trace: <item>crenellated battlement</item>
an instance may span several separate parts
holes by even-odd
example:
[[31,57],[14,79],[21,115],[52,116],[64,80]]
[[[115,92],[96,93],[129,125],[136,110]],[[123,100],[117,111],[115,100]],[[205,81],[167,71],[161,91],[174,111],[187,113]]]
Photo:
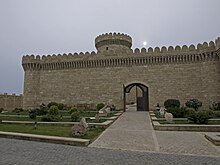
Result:
[[21,95],[13,94],[15,93],[11,94],[5,93],[4,94],[0,93],[0,108],[2,108],[6,111],[11,111],[15,109],[16,108],[22,108],[23,97],[22,93]]
[[[22,63],[24,70],[49,70],[77,68],[110,67],[118,66],[139,65],[157,64],[166,63],[190,62],[194,62],[204,60],[213,60],[219,59],[219,55],[220,41],[220,37],[215,40],[215,42],[211,41],[210,43],[205,42],[201,44],[187,46],[187,45],[180,46],[178,45],[174,47],[172,46],[166,47],[164,46],[160,48],[158,47],[153,48],[149,47],[148,49],[144,48],[139,49],[139,48],[130,51],[115,49],[117,50],[106,50],[95,52],[86,52],[62,54],[42,56],[27,55],[22,57]],[[115,33],[110,33],[108,34],[104,34],[97,37],[95,41],[99,42],[109,38],[124,39],[131,41],[131,37],[125,34]]]
[[129,52],[131,48],[132,44],[132,39],[129,35],[121,33],[107,33],[105,34],[99,35],[95,40],[95,46],[99,53],[100,52],[114,50],[120,51],[120,50]]
[[210,43],[205,42],[202,44],[200,43],[196,45],[198,46],[193,45],[193,44],[189,46],[185,45],[181,46],[178,45],[174,47],[172,46],[167,47],[163,46],[161,48],[159,47],[154,47],[156,48],[149,47],[148,49],[144,48],[139,49],[139,48],[134,49],[134,53],[151,53],[155,54],[160,53],[170,53],[177,54],[184,53],[188,53],[197,52],[195,53],[204,52],[208,52],[217,50],[215,43],[212,41],[208,42]]
[[97,36],[95,40],[95,44],[104,40],[116,39],[123,40],[127,41],[128,42],[132,43],[132,38],[128,35],[123,33],[119,33],[113,32],[115,33],[107,33]]
[[7,97],[17,97],[24,96],[22,94],[18,94],[12,93],[13,94],[4,93],[0,93],[1,98],[2,96]]
[[215,41],[216,46],[216,50],[219,50],[220,48],[220,37],[218,37]]

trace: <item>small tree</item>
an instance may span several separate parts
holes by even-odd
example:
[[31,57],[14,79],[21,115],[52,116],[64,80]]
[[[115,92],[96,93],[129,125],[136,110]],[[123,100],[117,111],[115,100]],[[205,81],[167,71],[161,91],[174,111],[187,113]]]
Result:
[[50,107],[49,110],[49,115],[56,116],[59,114],[59,110],[57,106],[54,105]]
[[34,109],[29,111],[29,116],[32,120],[36,120],[37,113],[37,109]]
[[75,122],[79,121],[80,117],[80,115],[78,111],[74,112],[71,114],[71,119],[74,123]]
[[179,108],[180,106],[180,101],[176,99],[167,99],[164,103],[164,105],[166,109],[169,108]]
[[18,115],[20,115],[20,111],[21,112],[24,110],[21,108],[16,108],[12,111],[14,112]]
[[194,111],[194,113],[191,113],[188,118],[190,120],[197,124],[207,124],[209,119],[213,117],[213,111],[211,110],[207,110],[209,111]]
[[48,109],[46,105],[45,104],[41,104],[39,109],[37,111],[37,115],[42,116],[47,114],[48,113]]
[[59,110],[57,106],[54,105],[50,107],[48,111],[48,114],[43,116],[41,119],[42,121],[46,121],[50,122],[53,121],[51,122],[57,121],[61,120],[60,119],[58,115],[59,114]]
[[177,108],[168,108],[166,111],[166,112],[171,113],[172,113],[174,118],[181,118],[185,117],[186,113],[186,110],[183,108],[179,108],[175,107]]
[[70,114],[71,114],[78,111],[76,108],[72,108],[67,112]]
[[106,105],[104,103],[101,103],[97,104],[96,108],[97,106],[97,110],[103,109],[102,108]]
[[189,100],[185,103],[187,107],[195,109],[197,112],[198,108],[202,106],[202,102],[197,99],[192,99],[190,100]]
[[50,108],[52,106],[58,106],[58,103],[54,102],[49,102],[51,103],[48,103],[47,107]]
[[0,108],[0,114],[3,110],[4,112],[4,108]]
[[58,109],[61,110],[65,109],[64,108],[64,104],[63,103],[59,103],[58,105]]
[[217,111],[220,110],[220,102],[213,102],[211,106],[210,105],[210,109]]

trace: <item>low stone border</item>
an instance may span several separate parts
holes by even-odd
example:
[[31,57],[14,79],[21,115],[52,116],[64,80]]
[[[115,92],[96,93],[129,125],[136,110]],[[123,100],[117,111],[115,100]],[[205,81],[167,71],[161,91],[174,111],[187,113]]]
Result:
[[[39,135],[22,133],[8,132],[4,132],[0,131],[0,137],[6,138],[10,138],[24,140],[34,141],[51,143],[62,144],[66,145],[83,146],[87,146],[90,144],[91,140],[87,139],[72,138],[60,137],[53,136]],[[108,118],[108,120],[102,123],[88,123],[88,126],[91,127],[99,127],[106,128],[116,120],[123,112],[119,112],[113,116]],[[64,125],[72,125],[80,123],[78,122],[37,122],[38,124],[45,125],[49,124],[51,125],[55,125],[59,124]],[[0,122],[2,123],[9,124],[33,124],[36,122],[32,121],[8,121],[4,120]]]
[[220,146],[220,133],[207,133],[206,132],[205,137],[214,144],[218,146]]
[[0,137],[9,138],[24,140],[34,141],[43,142],[51,143],[62,144],[68,145],[81,146],[88,146],[90,142],[91,141],[87,139],[69,138],[62,137],[50,136],[41,135],[29,134],[20,133],[8,132],[1,132],[0,130]]
[[[192,131],[209,132],[220,132],[220,125],[205,125],[187,124],[161,124],[157,121],[165,121],[165,119],[160,119],[156,117],[153,111],[149,111],[150,116],[152,123],[153,126],[155,130],[164,131]],[[184,118],[174,118],[173,120],[175,121],[186,120],[188,119]],[[215,119],[208,119],[211,120],[217,120]]]
[[[151,117],[151,120],[154,121],[166,121],[166,119],[164,118]],[[188,121],[188,119],[186,118],[173,118],[173,121]]]
[[[108,120],[102,123],[88,123],[88,126],[91,127],[99,127],[106,128],[111,124],[112,124],[114,120]],[[46,124],[45,125],[51,124],[49,125],[72,125],[80,123],[78,122],[37,122],[37,124],[42,125]],[[2,120],[2,122],[0,123],[7,124],[33,124],[36,122],[30,121],[10,121]]]
[[186,125],[182,124],[161,124],[157,121],[152,121],[152,124],[155,130],[166,131],[193,131],[210,132],[219,132],[220,130],[220,125],[194,125],[188,124]]

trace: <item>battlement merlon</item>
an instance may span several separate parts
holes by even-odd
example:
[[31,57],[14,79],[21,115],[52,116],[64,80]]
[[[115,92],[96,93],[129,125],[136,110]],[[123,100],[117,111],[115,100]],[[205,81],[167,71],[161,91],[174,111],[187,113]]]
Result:
[[14,96],[12,97],[17,97],[24,96],[22,94],[18,94],[12,93],[13,94],[4,93],[0,93],[0,96],[9,97]]
[[115,33],[107,33],[100,35],[95,38],[95,43],[97,43],[104,40],[115,39],[125,40],[126,41],[132,43],[132,39],[129,35],[122,33],[117,33],[113,32]]
[[[71,54],[73,53],[65,54],[65,53],[61,55],[62,54],[54,55],[56,54],[50,55],[43,55],[42,57],[38,55],[37,56],[31,55],[27,55],[22,57],[22,64],[24,68],[24,64],[35,64],[33,68],[38,69],[39,65],[43,63],[48,63],[67,62],[72,61],[93,60],[102,59],[107,58],[106,55],[109,56],[114,55],[129,56],[135,56],[139,55],[144,56],[155,56],[160,55],[158,56],[165,55],[172,55],[191,54],[195,54],[213,52],[218,50],[219,53],[220,47],[220,37],[218,37],[215,41],[215,42],[212,41],[208,43],[206,41],[202,44],[197,44],[197,46],[193,45],[187,46],[186,45],[180,46],[178,45],[174,47],[173,46],[169,46],[168,48],[164,46],[160,48],[158,47],[154,47],[156,48],[149,47],[148,49],[144,48],[141,49],[137,48],[128,53],[129,52],[123,51],[106,50],[101,52],[96,53],[93,51],[94,52],[90,52],[82,53],[84,52],[77,53]],[[122,34],[121,36],[127,36],[129,39],[129,36]]]
[[121,33],[105,33],[107,34],[103,34],[96,37],[95,42],[95,46],[98,51],[98,52],[109,51],[107,50],[120,51],[131,52],[132,40],[132,39],[129,35]]
[[216,50],[219,50],[220,48],[220,37],[219,37],[215,40]]

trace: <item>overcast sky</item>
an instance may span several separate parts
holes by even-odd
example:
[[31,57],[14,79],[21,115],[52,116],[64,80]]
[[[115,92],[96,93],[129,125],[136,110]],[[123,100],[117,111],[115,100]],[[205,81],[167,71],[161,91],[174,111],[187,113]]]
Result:
[[133,44],[132,48],[143,48],[143,41],[147,41],[146,47],[185,45],[196,44],[200,42],[213,40],[220,36],[220,0],[0,0],[0,93],[10,93],[23,94],[23,81],[24,73],[21,64],[22,56],[29,54],[42,55],[91,51],[95,51],[94,40],[97,35],[108,32],[121,32],[129,34],[133,40]]

